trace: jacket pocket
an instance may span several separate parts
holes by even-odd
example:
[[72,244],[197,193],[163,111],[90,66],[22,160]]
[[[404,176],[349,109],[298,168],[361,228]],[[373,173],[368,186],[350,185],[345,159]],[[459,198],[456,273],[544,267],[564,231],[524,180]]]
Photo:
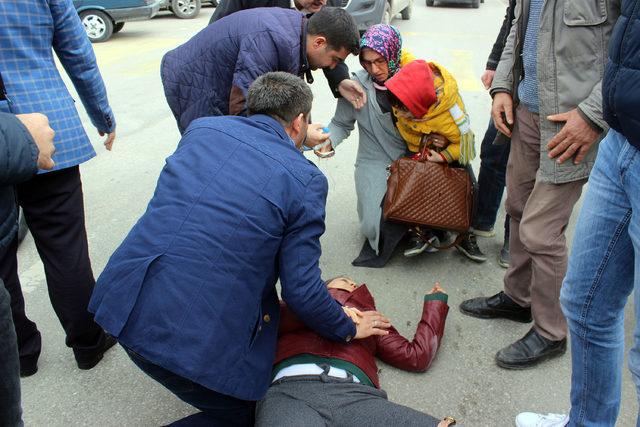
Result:
[[252,324],[253,325],[249,339],[247,347],[248,350],[251,350],[256,340],[260,334],[262,330],[262,308],[261,303],[257,311],[257,317]]
[[565,2],[563,16],[563,22],[568,26],[590,26],[602,24],[607,20],[607,0],[566,0]]

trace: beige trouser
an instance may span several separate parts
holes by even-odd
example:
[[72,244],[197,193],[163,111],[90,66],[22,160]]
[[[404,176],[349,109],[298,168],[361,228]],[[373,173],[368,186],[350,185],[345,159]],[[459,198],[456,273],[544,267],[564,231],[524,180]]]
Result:
[[510,248],[511,262],[504,279],[505,293],[521,306],[531,306],[535,329],[547,339],[558,340],[565,338],[567,334],[566,321],[561,311],[559,300],[561,286],[567,269],[567,252],[565,231],[574,206],[580,197],[586,179],[562,184],[543,183],[536,180],[536,174],[539,168],[540,158],[540,136],[538,115],[531,112],[522,105],[517,108],[516,119],[512,137],[510,154],[507,167],[507,191],[506,210],[510,217]]

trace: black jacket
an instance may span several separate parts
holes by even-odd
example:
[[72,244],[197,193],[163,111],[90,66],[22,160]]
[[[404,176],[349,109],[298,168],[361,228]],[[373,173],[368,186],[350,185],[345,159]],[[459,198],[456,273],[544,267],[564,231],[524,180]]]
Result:
[[486,69],[495,71],[500,60],[507,38],[509,34],[514,17],[515,0],[509,0],[509,4],[506,10],[504,19],[499,33],[493,46],[486,65]]
[[[223,0],[216,8],[208,24],[210,24],[224,17],[241,10],[263,7],[278,7],[290,9],[291,4],[291,0]],[[341,63],[332,70],[328,69],[323,69],[324,73],[334,97],[340,97],[338,86],[342,81],[350,77],[348,67],[345,63]],[[327,6],[341,7],[341,0],[327,0]]]
[[[209,22],[209,25],[215,21],[238,11],[252,8],[267,7],[272,7],[291,8],[291,0],[223,0],[222,3],[217,6]],[[341,6],[341,0],[328,0],[327,5],[339,7]]]
[[640,0],[623,0],[621,12],[612,33],[609,46],[609,58],[607,62],[603,79],[603,104],[604,118],[611,127],[624,135],[631,144],[640,150],[640,30]]
[[14,237],[17,230],[17,209],[14,185],[27,180],[37,172],[37,164],[38,148],[27,130],[17,118],[10,114],[0,113],[0,250],[6,247]]

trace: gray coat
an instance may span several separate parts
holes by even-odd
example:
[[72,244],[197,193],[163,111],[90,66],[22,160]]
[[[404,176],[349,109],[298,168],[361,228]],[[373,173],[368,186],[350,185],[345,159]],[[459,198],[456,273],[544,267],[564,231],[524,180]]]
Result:
[[[583,162],[577,165],[570,161],[560,164],[549,158],[546,146],[553,136],[559,132],[563,124],[551,122],[545,118],[549,115],[566,112],[577,107],[580,112],[606,133],[608,126],[603,119],[601,82],[607,57],[608,43],[612,29],[620,13],[620,0],[546,0],[541,13],[538,40],[537,62],[540,127],[541,138],[540,165],[537,178],[542,182],[563,183],[587,178],[595,161],[597,146],[593,146]],[[491,87],[491,94],[506,92],[517,98],[517,87],[523,75],[521,54],[529,14],[530,0],[521,0],[516,3],[515,18]]]
[[342,98],[338,100],[336,111],[328,127],[331,133],[331,141],[334,148],[350,135],[357,121],[359,129],[359,142],[354,174],[357,197],[357,207],[361,231],[368,240],[372,248],[378,253],[381,213],[381,205],[386,189],[387,173],[386,168],[396,159],[404,155],[406,151],[406,146],[394,125],[390,113],[382,113],[376,99],[376,92],[369,74],[364,69],[353,74],[353,78],[361,83],[367,92],[367,103],[359,110],[355,110],[351,104]]

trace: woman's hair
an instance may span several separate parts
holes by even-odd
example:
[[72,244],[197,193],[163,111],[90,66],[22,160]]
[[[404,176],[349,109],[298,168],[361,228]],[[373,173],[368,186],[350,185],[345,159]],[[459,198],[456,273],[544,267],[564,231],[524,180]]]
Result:
[[329,279],[324,282],[327,287],[332,281],[333,281],[337,279],[345,279],[353,281],[350,277],[344,275],[340,275]]

